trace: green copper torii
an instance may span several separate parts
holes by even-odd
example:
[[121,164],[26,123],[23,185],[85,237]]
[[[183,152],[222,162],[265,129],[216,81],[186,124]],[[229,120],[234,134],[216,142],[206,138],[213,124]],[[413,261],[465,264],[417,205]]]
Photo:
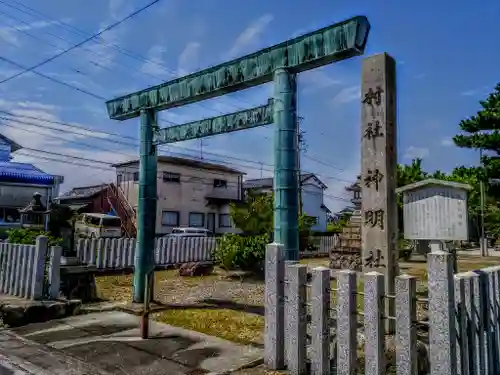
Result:
[[[271,120],[270,112],[276,125],[274,145],[275,167],[274,182],[275,202],[274,229],[275,241],[284,245],[287,259],[298,260],[298,187],[296,119],[296,74],[308,70],[363,54],[371,26],[365,16],[357,16],[237,59],[140,91],[110,100],[106,104],[109,118],[121,121],[141,116],[141,127],[140,178],[138,216],[138,240],[135,264],[133,302],[143,302],[145,277],[154,267],[154,233],[156,225],[156,172],[157,168],[156,145],[214,135],[269,124]],[[201,101],[263,84],[275,80],[274,99],[264,106],[161,130],[156,131],[156,112]],[[261,118],[254,118],[256,111],[266,114]]]

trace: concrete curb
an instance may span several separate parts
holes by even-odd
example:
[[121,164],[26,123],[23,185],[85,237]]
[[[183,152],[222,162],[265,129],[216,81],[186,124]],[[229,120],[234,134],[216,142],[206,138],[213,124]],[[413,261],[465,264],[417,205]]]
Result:
[[205,374],[208,375],[229,375],[234,372],[246,369],[249,369],[263,364],[264,362],[264,357],[257,359],[246,364],[232,369],[219,372],[212,372]]

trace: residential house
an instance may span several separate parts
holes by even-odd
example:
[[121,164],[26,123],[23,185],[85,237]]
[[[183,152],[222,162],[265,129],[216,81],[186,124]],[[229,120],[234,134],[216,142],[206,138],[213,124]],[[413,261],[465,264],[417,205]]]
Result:
[[76,187],[58,197],[57,201],[62,204],[69,205],[75,212],[82,213],[101,213],[105,214],[112,213],[113,209],[108,198],[108,189],[110,189],[109,184],[99,184],[101,185],[96,185],[80,187]]
[[48,206],[50,201],[58,196],[60,187],[64,180],[62,176],[48,174],[31,164],[12,162],[12,153],[22,149],[22,146],[8,138],[0,134],[0,225],[9,227],[19,225],[20,219],[19,209],[24,208],[30,203],[35,193],[40,193],[42,197],[42,203]]
[[[311,173],[307,173],[305,174],[301,174],[300,185],[302,202],[302,209],[305,214],[315,219],[315,224],[312,229],[316,231],[326,231],[328,214],[330,214],[330,210],[324,205],[324,192],[328,187],[315,175]],[[251,190],[263,193],[271,193],[273,190],[273,178],[264,178],[260,179],[245,180],[243,185],[245,190]]]
[[[215,233],[238,232],[231,222],[229,212],[229,203],[235,201],[240,201],[243,195],[242,184],[244,173],[228,166],[210,163],[199,160],[168,156],[158,156],[157,195],[157,213],[156,234],[169,234],[174,227],[185,226],[207,228]],[[139,188],[139,160],[135,160],[113,165],[116,169],[119,195],[123,195],[132,208],[137,213]]]

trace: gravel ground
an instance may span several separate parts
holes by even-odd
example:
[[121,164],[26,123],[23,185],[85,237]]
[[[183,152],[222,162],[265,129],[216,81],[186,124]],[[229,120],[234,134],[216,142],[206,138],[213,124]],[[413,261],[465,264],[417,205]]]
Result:
[[239,304],[259,306],[263,307],[264,297],[264,282],[252,280],[244,281],[229,279],[223,276],[214,276],[199,278],[197,282],[193,283],[193,279],[178,278],[157,280],[155,291],[155,295],[157,300],[164,303],[177,303],[181,304],[200,303],[206,300],[213,299],[231,301]]

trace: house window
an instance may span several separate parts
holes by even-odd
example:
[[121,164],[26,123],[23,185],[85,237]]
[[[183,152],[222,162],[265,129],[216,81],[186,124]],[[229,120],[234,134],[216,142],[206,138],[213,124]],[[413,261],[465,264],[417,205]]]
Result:
[[133,180],[134,182],[138,182],[139,180],[139,172],[134,172],[133,175]]
[[169,226],[174,227],[179,226],[179,222],[180,216],[178,211],[163,211],[162,214],[162,221],[161,221],[163,226]]
[[213,186],[217,188],[223,187],[221,188],[227,188],[227,182],[226,180],[218,179],[214,179],[214,182]]
[[231,227],[231,223],[230,214],[219,214],[219,227],[222,228],[229,228]]
[[360,199],[361,197],[361,192],[359,191],[354,191],[354,199]]
[[117,177],[117,186],[120,186],[123,179],[123,176],[120,174],[118,174]]
[[176,183],[180,183],[180,179],[181,175],[178,173],[167,172],[163,172],[163,182]]
[[204,221],[205,213],[191,212],[189,214],[189,226],[192,227],[204,227]]

